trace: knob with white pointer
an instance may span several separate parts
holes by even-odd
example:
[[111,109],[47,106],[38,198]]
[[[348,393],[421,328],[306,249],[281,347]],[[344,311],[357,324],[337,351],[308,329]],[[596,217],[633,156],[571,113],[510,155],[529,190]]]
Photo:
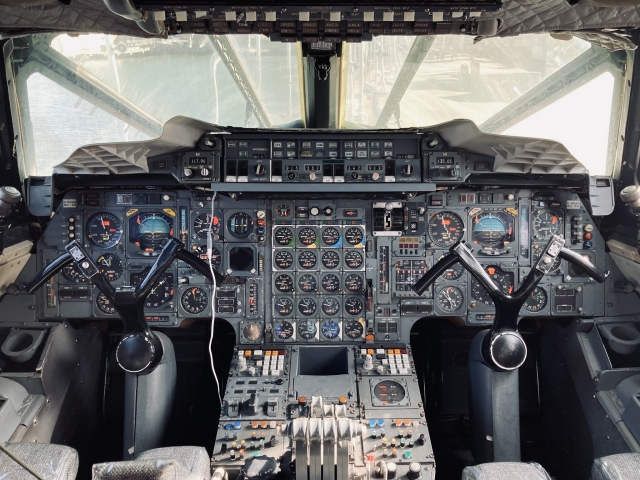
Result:
[[202,167],[200,171],[200,175],[203,177],[209,177],[210,173],[210,169],[205,167]]
[[414,168],[412,165],[408,164],[402,167],[402,173],[407,176],[411,176],[414,172]]
[[256,164],[253,169],[256,176],[263,176],[266,172],[264,165],[260,164]]

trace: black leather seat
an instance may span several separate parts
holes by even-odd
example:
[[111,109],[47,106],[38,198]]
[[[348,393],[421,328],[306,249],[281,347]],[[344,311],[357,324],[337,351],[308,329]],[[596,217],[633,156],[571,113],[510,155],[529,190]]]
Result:
[[467,467],[462,471],[462,480],[553,480],[542,466],[534,462],[529,463],[509,462],[495,462],[493,463],[488,463]]

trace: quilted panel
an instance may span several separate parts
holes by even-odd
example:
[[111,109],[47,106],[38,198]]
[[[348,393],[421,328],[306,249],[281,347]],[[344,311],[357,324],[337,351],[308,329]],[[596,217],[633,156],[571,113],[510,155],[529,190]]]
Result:
[[551,480],[546,471],[538,463],[495,462],[497,463],[488,463],[475,466],[467,467],[463,470],[462,476],[462,480]]
[[92,480],[201,480],[197,477],[194,477],[190,475],[188,470],[184,464],[177,460],[149,460],[147,461],[133,461],[111,462],[93,465],[92,470]]
[[629,453],[625,454],[619,454],[603,457],[595,460],[592,468],[591,475],[591,480],[640,480],[640,454],[636,453]]
[[199,447],[183,446],[185,447],[174,447],[158,448],[146,451],[136,456],[136,461],[162,460],[167,459],[177,459],[186,466],[194,480],[200,479],[207,480],[211,477],[210,468],[210,458],[205,448]]
[[[40,474],[44,480],[75,480],[78,468],[78,455],[75,449],[61,445],[33,443],[13,443],[4,445],[9,451]],[[23,480],[33,480],[33,476],[4,453],[0,452],[0,479]]]

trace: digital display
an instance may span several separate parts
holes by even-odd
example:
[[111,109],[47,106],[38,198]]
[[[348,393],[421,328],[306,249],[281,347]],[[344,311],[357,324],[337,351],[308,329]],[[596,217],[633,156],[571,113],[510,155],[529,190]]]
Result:
[[437,157],[436,160],[436,164],[439,165],[454,165],[455,159],[452,157]]
[[208,159],[205,157],[189,157],[188,162],[189,160],[189,165],[206,165]]

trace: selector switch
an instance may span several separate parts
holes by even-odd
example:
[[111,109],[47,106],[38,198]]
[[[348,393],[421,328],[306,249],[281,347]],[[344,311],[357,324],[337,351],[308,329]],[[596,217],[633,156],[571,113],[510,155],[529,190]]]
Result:
[[261,164],[258,164],[254,166],[253,170],[256,176],[261,176],[265,175],[266,171],[265,167]]
[[409,467],[409,472],[408,470],[407,477],[411,480],[417,480],[421,475],[421,466],[420,464],[416,462],[412,462]]
[[409,164],[402,167],[402,171],[404,175],[409,176],[413,175],[414,171],[414,167],[411,165]]
[[255,393],[252,393],[249,398],[244,404],[244,410],[245,414],[252,416],[257,415],[261,409],[261,405],[257,396]]

